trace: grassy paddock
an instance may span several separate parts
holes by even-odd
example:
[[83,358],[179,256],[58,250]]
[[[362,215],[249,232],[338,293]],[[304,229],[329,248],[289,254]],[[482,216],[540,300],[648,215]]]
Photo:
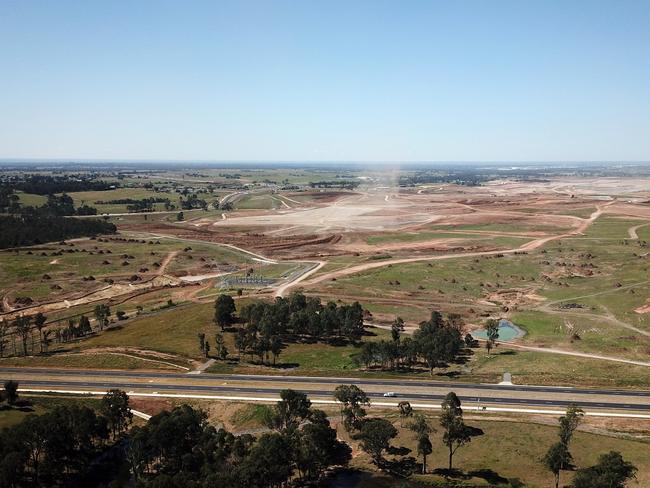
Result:
[[180,355],[191,358],[201,358],[201,352],[199,348],[197,335],[200,331],[206,333],[207,338],[211,339],[216,331],[215,327],[212,322],[213,303],[206,304],[194,304],[175,307],[159,313],[136,318],[127,322],[121,327],[111,329],[99,335],[80,342],[79,346],[84,349],[96,347],[133,347]]
[[59,406],[66,406],[76,404],[81,404],[94,409],[99,409],[101,399],[90,397],[79,397],[46,395],[19,395],[19,403],[24,405],[20,408],[6,408],[0,409],[0,429],[20,423],[26,417],[32,414],[41,415]]
[[41,367],[95,369],[116,369],[133,370],[138,369],[142,370],[146,369],[155,370],[168,370],[179,371],[179,369],[161,363],[143,360],[136,357],[129,357],[118,354],[112,354],[95,352],[91,354],[71,354],[67,352],[55,352],[50,355],[41,356],[16,357],[0,359],[0,366],[7,367]]
[[[463,481],[472,486],[493,486],[489,482],[507,484],[510,479],[519,479],[531,488],[552,486],[553,475],[544,468],[541,461],[547,449],[557,440],[558,426],[537,424],[529,421],[493,421],[470,418],[466,422],[483,430],[485,434],[475,438],[466,446],[458,450],[454,458],[454,465],[469,477]],[[621,452],[624,458],[639,468],[637,479],[640,487],[650,483],[650,442],[578,431],[572,441],[571,450],[578,468],[594,465],[599,455],[613,450]],[[431,437],[434,449],[427,461],[429,470],[447,467],[447,451],[441,440],[442,434],[439,429]],[[415,434],[400,426],[397,414],[384,415],[398,428],[399,434],[391,445],[409,448],[412,456],[417,456]],[[444,477],[428,474],[413,476],[406,485],[369,483],[361,486],[430,486],[429,483],[443,483]],[[352,465],[366,471],[375,470],[366,454],[362,453],[353,459]],[[562,485],[570,482],[574,474],[565,470],[561,478]],[[427,415],[432,425],[437,427],[438,419],[436,415]]]

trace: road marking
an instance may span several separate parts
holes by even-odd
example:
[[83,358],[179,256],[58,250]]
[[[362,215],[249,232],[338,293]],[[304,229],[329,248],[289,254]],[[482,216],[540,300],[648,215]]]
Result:
[[[255,397],[220,395],[183,394],[163,393],[138,393],[128,392],[128,396],[142,397],[218,400],[252,402],[276,402],[280,399],[279,395],[271,397]],[[470,406],[463,407],[466,412],[493,412],[538,414],[559,416],[565,414],[564,410],[537,409],[531,408],[496,407],[481,405],[476,407]],[[27,393],[53,393],[98,396],[106,395],[107,391],[60,390],[54,389],[29,389],[19,388],[18,392]],[[625,413],[613,412],[600,412],[586,411],[584,415],[598,417],[650,419],[650,414]],[[441,404],[415,403],[410,403],[413,408],[434,409],[441,409]],[[398,407],[398,402],[372,402],[370,406],[394,407]],[[337,400],[310,399],[313,404],[338,404]]]

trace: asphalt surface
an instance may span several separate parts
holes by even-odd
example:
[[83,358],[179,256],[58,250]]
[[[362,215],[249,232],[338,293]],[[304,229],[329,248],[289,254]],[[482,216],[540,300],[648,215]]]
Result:
[[[12,368],[2,367],[0,373],[19,381],[21,388],[37,389],[106,390],[113,388],[143,392],[186,393],[208,395],[239,395],[248,394],[277,396],[286,386],[280,388],[278,384],[296,384],[296,389],[314,397],[332,397],[335,386],[342,384],[352,384],[371,387],[382,387],[383,391],[390,391],[395,388],[417,388],[418,391],[396,391],[396,396],[391,399],[439,402],[445,397],[440,391],[433,393],[433,389],[456,390],[462,401],[471,404],[494,404],[542,407],[563,407],[575,403],[585,408],[650,411],[650,391],[611,389],[587,389],[546,386],[504,385],[436,381],[384,379],[335,378],[258,375],[189,374],[150,372],[83,370],[40,368]],[[370,398],[383,398],[383,392],[372,391],[367,393]],[[237,384],[205,384],[229,381]],[[482,397],[475,391],[484,391],[486,396]],[[599,398],[587,398],[586,395],[595,395]],[[265,383],[277,383],[266,387]],[[248,381],[252,386],[245,386]]]
[[0,373],[23,374],[37,374],[63,376],[77,376],[106,378],[173,379],[185,379],[209,381],[219,380],[226,381],[231,380],[238,381],[325,384],[350,384],[395,387],[411,387],[461,389],[468,389],[546,393],[565,393],[581,395],[607,395],[637,397],[650,397],[650,390],[642,390],[581,388],[550,386],[507,385],[441,381],[435,380],[426,381],[418,380],[377,379],[314,377],[291,376],[281,375],[239,375],[202,373],[198,375],[183,373],[134,372],[130,371],[56,369],[48,368],[20,368],[0,367]]
[[[116,388],[127,390],[135,389],[156,392],[176,392],[180,391],[201,394],[239,394],[246,393],[278,395],[284,388],[265,388],[226,386],[189,385],[144,383],[132,383],[120,381],[95,382],[91,381],[34,380],[21,380],[19,384],[23,387],[40,388],[44,389],[53,388],[85,389],[90,388],[105,390]],[[528,398],[492,397],[481,399],[480,397],[459,395],[460,399],[465,402],[478,404],[481,400],[485,403],[498,404],[554,407],[565,407],[571,404],[576,404],[585,408],[596,408],[650,411],[650,404],[633,404],[614,402],[598,402],[536,399]],[[390,398],[426,401],[440,401],[446,396],[439,394],[413,393],[402,393]],[[333,389],[326,390],[311,389],[307,390],[300,390],[312,397],[332,396]],[[369,398],[384,398],[382,393],[372,392],[366,392]]]

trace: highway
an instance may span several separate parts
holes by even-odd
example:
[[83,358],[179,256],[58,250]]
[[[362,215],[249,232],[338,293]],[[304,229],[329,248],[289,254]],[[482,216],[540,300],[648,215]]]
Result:
[[[381,398],[395,402],[402,400],[439,403],[449,391],[455,391],[463,402],[471,404],[526,407],[563,407],[575,402],[586,410],[600,410],[650,413],[650,391],[633,390],[486,384],[439,381],[388,379],[305,377],[293,376],[206,374],[187,374],[156,372],[58,369],[44,368],[15,368],[1,367],[0,376],[3,380],[12,379],[19,381],[21,389],[75,391],[105,391],[112,388],[119,388],[135,394],[140,393],[215,395],[223,396],[228,394],[240,397],[268,397],[277,398],[281,390],[290,388],[305,392],[312,398],[332,398],[334,388],[340,384],[356,384],[363,388],[372,400]],[[396,397],[388,399],[382,396],[387,391],[395,392]]]
[[576,395],[615,395],[647,397],[650,405],[650,390],[603,389],[554,386],[507,385],[479,383],[452,382],[433,380],[428,381],[404,379],[378,379],[346,377],[333,378],[329,377],[273,375],[251,375],[203,373],[199,375],[193,375],[186,373],[148,372],[116,370],[94,370],[62,369],[23,367],[0,367],[0,374],[9,374],[44,375],[129,378],[189,379],[203,381],[237,381],[299,383],[341,385],[339,384],[371,385],[391,387],[420,387],[429,388],[433,387],[446,388],[450,390],[470,388],[474,389],[485,390],[556,393],[570,393]]

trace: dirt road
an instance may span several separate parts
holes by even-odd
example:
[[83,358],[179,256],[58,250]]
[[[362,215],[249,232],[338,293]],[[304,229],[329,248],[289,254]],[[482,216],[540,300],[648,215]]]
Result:
[[278,287],[275,293],[275,297],[283,297],[286,292],[316,272],[327,263],[324,261],[301,261],[308,263],[310,262],[314,264],[313,268],[308,269],[303,273],[299,275],[292,280]]
[[307,281],[304,284],[309,286],[326,281],[366,271],[391,265],[427,261],[432,261],[493,255],[502,254],[512,254],[516,252],[526,252],[534,250],[550,242],[561,239],[583,234],[600,216],[606,206],[611,205],[613,201],[598,207],[598,208],[588,219],[584,219],[583,223],[571,232],[553,235],[533,240],[518,247],[505,250],[483,251],[467,253],[457,253],[444,255],[389,259],[370,263],[365,263],[338,270],[318,276]]
[[165,257],[160,264],[160,266],[157,272],[157,275],[163,275],[166,271],[166,269],[173,259],[178,255],[180,251],[170,251]]
[[646,223],[638,225],[629,228],[628,230],[629,238],[634,239],[638,240],[639,238],[637,231],[640,228],[645,226],[650,225],[650,223]]
[[[555,354],[576,357],[601,360],[605,361],[623,363],[638,366],[650,367],[650,362],[639,361],[609,356],[605,356],[597,354],[585,353],[545,347],[530,346],[517,343],[502,341],[497,341],[500,347],[520,349],[536,352]],[[391,327],[387,325],[373,324],[367,324],[364,325],[371,325],[371,326],[386,330],[391,330]],[[403,332],[410,335],[418,328],[415,327],[405,327]],[[479,341],[483,341],[483,339],[479,339]]]

